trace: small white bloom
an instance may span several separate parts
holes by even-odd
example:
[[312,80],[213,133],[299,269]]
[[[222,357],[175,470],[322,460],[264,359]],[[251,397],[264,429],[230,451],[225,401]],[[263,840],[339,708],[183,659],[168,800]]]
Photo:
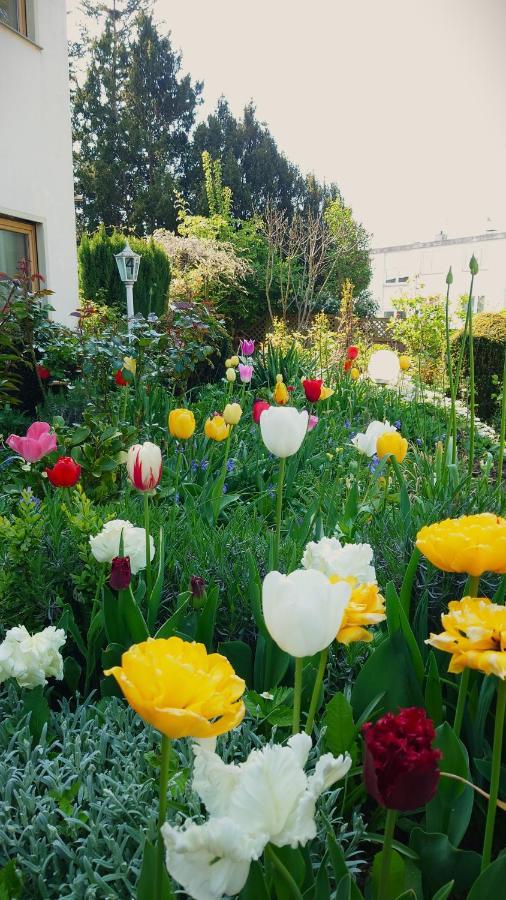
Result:
[[373,551],[371,546],[366,543],[342,545],[338,539],[325,537],[317,542],[310,542],[306,547],[302,559],[302,565],[307,569],[317,569],[329,577],[334,575],[340,578],[354,578],[357,583],[376,583],[376,574],[373,564]]
[[295,657],[311,656],[329,646],[339,631],[345,610],[351,595],[351,586],[345,582],[331,583],[326,575],[314,569],[301,569],[285,575],[275,571],[269,573],[264,580],[262,596],[263,613],[266,626],[271,636],[281,649]]
[[272,406],[262,412],[260,419],[260,428],[263,441],[267,449],[274,455],[280,458],[286,458],[298,452],[306,435],[309,415],[306,410],[299,411],[293,407],[287,406],[278,407]]
[[[136,574],[146,567],[146,538],[145,529],[133,526],[128,520],[117,519],[106,523],[99,534],[89,538],[92,554],[99,563],[111,563],[113,558],[119,555],[121,537],[123,533],[123,555],[130,557],[131,574]],[[154,557],[155,553],[154,539],[150,536],[151,561]]]
[[46,685],[48,677],[54,677],[60,681],[63,677],[63,659],[59,651],[66,640],[65,632],[61,629],[50,626],[31,636],[24,625],[8,630],[4,640],[0,645],[0,683],[10,678],[15,678],[20,686],[31,689],[40,685]]
[[351,442],[359,452],[371,457],[376,453],[376,448],[377,440],[382,434],[395,432],[396,428],[387,421],[383,422],[375,420],[368,425],[365,433],[359,433],[353,438]]

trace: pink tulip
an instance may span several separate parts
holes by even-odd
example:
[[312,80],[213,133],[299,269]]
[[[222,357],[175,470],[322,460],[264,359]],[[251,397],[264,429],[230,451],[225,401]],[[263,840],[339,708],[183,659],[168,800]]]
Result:
[[241,382],[245,384],[250,383],[253,375],[253,366],[251,365],[239,364],[239,373]]
[[308,432],[312,430],[317,424],[319,420],[317,415],[312,414],[309,416],[307,430]]
[[255,340],[247,340],[245,339],[240,341],[241,354],[246,357],[253,356],[255,349]]
[[34,422],[27,430],[26,436],[22,437],[12,434],[6,439],[6,444],[27,462],[31,463],[36,462],[48,454],[57,449],[57,439],[55,434],[50,432],[50,424],[43,422]]

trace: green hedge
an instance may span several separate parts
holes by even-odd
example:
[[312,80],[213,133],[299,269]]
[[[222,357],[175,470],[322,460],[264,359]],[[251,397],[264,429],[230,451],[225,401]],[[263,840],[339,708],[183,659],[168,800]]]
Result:
[[[498,394],[498,385],[494,383],[494,376],[499,377],[499,385],[502,381],[504,362],[504,355],[506,351],[506,313],[480,313],[473,316],[474,351],[476,404],[479,417],[490,422],[497,410],[497,403],[493,396]],[[463,329],[452,336],[452,350],[454,361],[458,358],[462,341]],[[467,378],[469,371],[469,345],[467,340],[463,366],[463,375]]]
[[[114,255],[124,248],[126,237],[117,230],[108,235],[105,228],[102,224],[97,231],[91,235],[84,232],[78,250],[79,276],[80,291],[84,300],[114,307],[126,315],[125,287],[120,279]],[[128,240],[132,249],[141,255],[138,279],[134,288],[134,302],[135,312],[139,312],[146,316],[151,312],[159,316],[165,312],[170,281],[170,262],[164,250],[152,240],[145,240],[128,236]]]

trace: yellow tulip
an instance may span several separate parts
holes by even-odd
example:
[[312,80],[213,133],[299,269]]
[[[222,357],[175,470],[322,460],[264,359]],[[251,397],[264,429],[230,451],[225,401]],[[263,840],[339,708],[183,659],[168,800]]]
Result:
[[207,419],[204,428],[205,435],[210,439],[219,442],[225,440],[228,436],[231,427],[227,424],[222,416],[218,415]]
[[359,641],[368,642],[372,640],[373,634],[367,630],[367,626],[375,625],[386,619],[384,597],[379,592],[378,586],[373,583],[367,583],[355,584],[355,578],[340,579],[336,576],[330,576],[331,582],[342,580],[354,584],[349,602],[345,610],[340,629],[336,637],[338,642],[347,645]]
[[322,401],[327,399],[333,395],[334,394],[334,390],[330,388],[323,385],[321,387],[319,399],[320,400]]
[[235,402],[236,403],[227,404],[224,409],[223,414],[223,419],[227,425],[237,425],[242,415],[242,409],[239,403]]
[[230,359],[226,359],[225,364],[225,368],[228,369],[232,366],[231,360]]
[[350,369],[350,376],[352,380],[357,380],[360,376],[360,371],[358,368],[354,367]]
[[441,650],[453,654],[448,670],[453,673],[461,673],[465,668],[477,669],[488,675],[494,675],[506,681],[506,606],[495,604],[485,598],[464,597],[461,601],[449,602],[449,611],[441,617],[444,632],[437,634],[431,634],[426,643]]
[[286,385],[282,381],[278,381],[276,385],[273,395],[275,402],[279,405],[287,405],[289,398],[289,394]]
[[399,363],[401,371],[408,371],[411,365],[411,358],[406,355],[401,355],[399,358]]
[[134,377],[136,373],[136,365],[137,367],[136,359],[132,357],[125,356],[123,359],[123,369],[128,370]]
[[170,434],[174,437],[181,440],[189,439],[193,434],[195,430],[196,424],[194,415],[192,411],[184,408],[178,408],[170,411],[168,419],[168,426]]
[[241,698],[246,686],[225,657],[216,653],[208,654],[204,645],[173,636],[167,639],[151,639],[134,645],[122,655],[121,664],[105,671],[105,675],[113,675],[130,705],[142,719],[168,737],[173,739],[185,737],[206,738],[222,734],[236,727],[244,717],[245,709]]
[[398,432],[383,433],[377,438],[376,449],[377,454],[380,458],[391,455],[394,456],[398,463],[402,463],[408,451],[408,443],[406,439],[401,436]]
[[237,367],[239,364],[239,357],[236,355],[235,355],[230,358],[230,365],[233,367]]
[[235,382],[236,378],[236,373],[234,368],[230,367],[226,369],[226,377],[227,381],[231,382]]
[[444,571],[466,573],[471,576],[477,577],[488,571],[498,574],[506,574],[506,520],[492,513],[482,513],[453,519],[447,519],[429,526],[425,526],[418,532],[416,545],[423,555],[434,565]]

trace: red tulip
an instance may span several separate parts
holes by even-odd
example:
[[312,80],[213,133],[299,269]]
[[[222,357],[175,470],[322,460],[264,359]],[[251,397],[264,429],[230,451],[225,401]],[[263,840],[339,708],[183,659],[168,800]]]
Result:
[[59,457],[52,469],[48,468],[45,469],[48,478],[52,485],[56,487],[72,487],[79,481],[81,470],[81,466],[74,461],[71,457]]
[[359,354],[359,350],[357,346],[352,345],[347,348],[347,359],[352,361],[356,359]]
[[389,712],[375,723],[367,723],[361,728],[365,741],[364,780],[367,791],[381,805],[389,809],[404,811],[414,810],[427,804],[436,794],[440,776],[438,761],[442,755],[440,751],[431,747],[435,734],[433,723],[422,708],[413,707],[401,710],[397,716]]
[[115,381],[118,386],[126,386],[129,384],[128,383],[123,376],[121,368],[116,371],[114,378],[115,376]]
[[129,587],[131,580],[131,572],[130,559],[127,555],[123,557],[113,557],[111,565],[111,573],[109,579],[109,584],[112,589],[117,591],[125,589]]
[[351,369],[352,365],[352,360],[348,359],[346,361],[345,359],[344,365],[343,367],[345,372],[347,372]]
[[270,408],[270,404],[263,400],[259,399],[254,401],[252,409],[252,413],[253,419],[256,424],[259,424],[261,415],[264,411]]
[[49,369],[39,363],[36,367],[36,371],[39,377],[43,381],[48,379],[51,377],[51,373]]
[[318,401],[319,399],[323,382],[321,379],[316,379],[310,380],[305,378],[302,383],[305,393],[306,397],[308,401],[313,403]]

